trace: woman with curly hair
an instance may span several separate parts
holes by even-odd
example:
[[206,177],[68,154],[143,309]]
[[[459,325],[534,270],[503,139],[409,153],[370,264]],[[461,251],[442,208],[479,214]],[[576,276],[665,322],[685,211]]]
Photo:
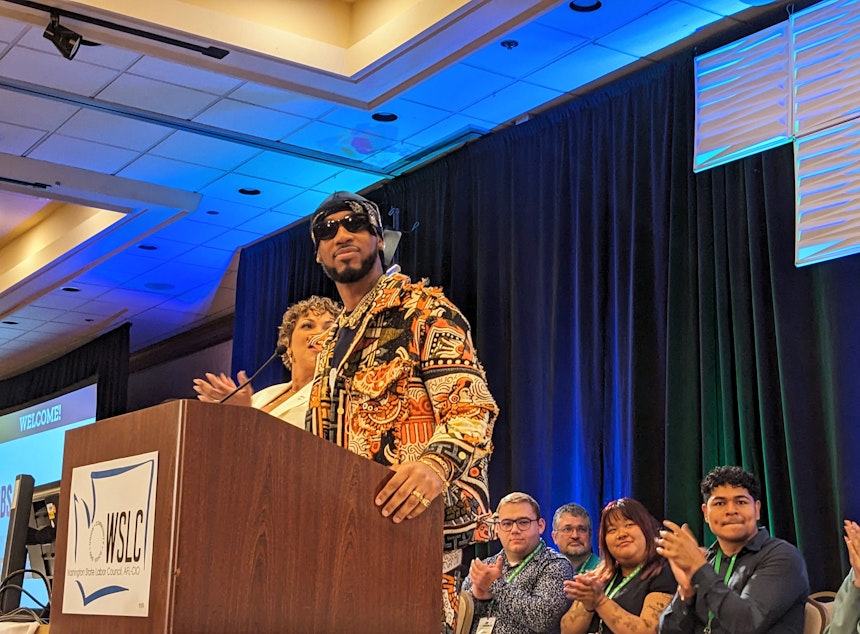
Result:
[[[282,359],[286,368],[291,371],[291,382],[273,385],[255,393],[250,383],[231,397],[229,404],[250,406],[263,410],[304,430],[305,424],[305,415],[319,347],[317,341],[322,333],[331,327],[342,308],[329,298],[314,296],[294,304],[284,313],[277,344],[287,347]],[[218,402],[237,387],[237,383],[223,373],[206,373],[205,378],[194,378],[194,388],[200,400],[206,402]],[[245,371],[240,371],[237,376],[238,384],[248,379]]]

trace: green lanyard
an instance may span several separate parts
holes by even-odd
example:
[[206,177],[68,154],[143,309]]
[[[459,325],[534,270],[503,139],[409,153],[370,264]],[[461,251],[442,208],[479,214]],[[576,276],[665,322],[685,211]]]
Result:
[[544,546],[545,542],[541,539],[538,545],[506,578],[506,582],[510,583]]
[[[608,599],[613,599],[623,587],[624,587],[639,574],[643,566],[641,563],[640,565],[633,570],[629,575],[623,578],[620,584],[616,588],[615,584],[618,578],[618,574],[614,575],[607,588],[605,594]],[[604,622],[601,617],[598,624],[598,633],[602,634]]]
[[[732,573],[738,553],[735,553],[731,558],[724,578],[724,582],[727,586]],[[715,560],[715,571],[719,574],[722,558],[722,553],[721,549],[718,549]],[[711,634],[711,627],[714,616],[713,612],[709,610],[708,615],[708,622],[706,627],[704,630],[704,634]]]

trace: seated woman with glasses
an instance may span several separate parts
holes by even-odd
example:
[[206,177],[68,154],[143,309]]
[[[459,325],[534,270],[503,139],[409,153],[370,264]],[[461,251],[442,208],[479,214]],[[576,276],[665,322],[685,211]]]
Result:
[[664,559],[657,554],[655,541],[659,530],[658,522],[639,501],[629,498],[621,498],[606,505],[601,514],[599,533],[599,549],[602,563],[595,569],[564,583],[566,596],[574,602],[561,621],[561,634],[581,634],[592,633],[611,634],[656,633],[660,614],[670,601],[677,585],[670,568]]

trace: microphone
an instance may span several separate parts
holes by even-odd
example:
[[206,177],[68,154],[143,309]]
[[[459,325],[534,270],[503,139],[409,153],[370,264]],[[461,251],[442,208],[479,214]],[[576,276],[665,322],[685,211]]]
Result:
[[274,352],[259,368],[254,374],[217,402],[219,403],[223,403],[229,399],[250,383],[276,358],[282,356],[287,350],[286,346],[282,345],[278,345]]

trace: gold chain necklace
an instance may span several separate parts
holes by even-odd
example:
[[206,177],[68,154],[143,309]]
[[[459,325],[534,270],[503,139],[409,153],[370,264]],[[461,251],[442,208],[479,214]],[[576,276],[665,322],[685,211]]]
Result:
[[339,330],[345,326],[352,330],[356,329],[359,322],[368,308],[369,308],[376,298],[377,292],[386,276],[382,274],[374,284],[372,288],[365,294],[355,308],[347,315],[345,310],[341,312],[337,319],[337,325]]

